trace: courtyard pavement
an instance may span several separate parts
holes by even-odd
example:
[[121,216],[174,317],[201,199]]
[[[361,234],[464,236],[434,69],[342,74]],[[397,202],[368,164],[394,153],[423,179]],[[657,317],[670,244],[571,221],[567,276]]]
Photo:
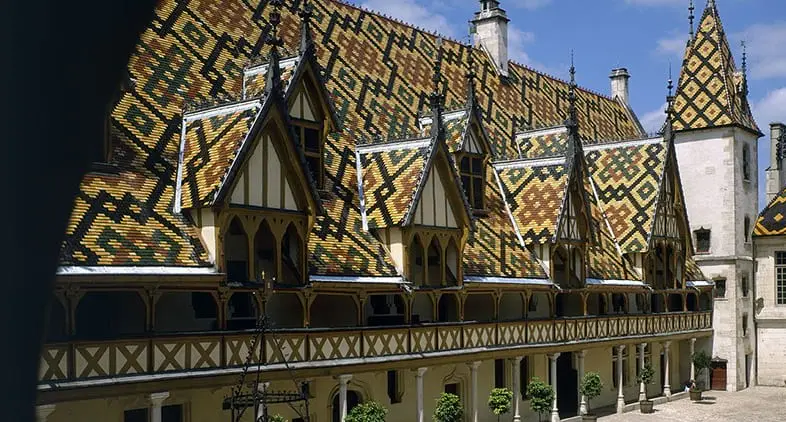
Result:
[[699,422],[708,421],[717,422],[728,421],[777,422],[786,421],[786,388],[776,387],[753,387],[739,392],[709,391],[704,392],[702,402],[692,402],[688,398],[655,406],[655,413],[646,415],[642,414],[637,410],[626,413],[600,417],[597,421],[606,422],[659,421]]

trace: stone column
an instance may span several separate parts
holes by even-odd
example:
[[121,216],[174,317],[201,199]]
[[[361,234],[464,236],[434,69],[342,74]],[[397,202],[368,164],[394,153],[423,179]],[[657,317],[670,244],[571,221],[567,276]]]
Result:
[[586,351],[582,350],[577,353],[578,361],[578,371],[579,401],[580,404],[579,415],[586,415],[588,411],[587,406],[586,396],[581,393],[581,384],[584,377],[585,367],[585,359]]
[[36,422],[46,422],[48,417],[55,411],[56,405],[54,404],[47,405],[36,406]]
[[618,345],[617,348],[617,356],[618,358],[616,363],[617,371],[618,394],[617,399],[617,413],[622,413],[624,409],[625,402],[624,401],[624,387],[623,383],[624,379],[623,374],[623,353],[625,349],[626,345]]
[[[643,371],[645,363],[645,350],[647,345],[646,343],[642,343],[638,345],[639,347],[639,365],[640,371]],[[646,386],[645,382],[640,382],[639,401],[643,401],[647,399]]]
[[514,357],[512,361],[513,363],[513,408],[513,422],[521,422],[520,409],[520,398],[521,394],[520,377],[520,367],[523,357]]
[[[258,384],[258,391],[263,398],[265,395],[270,384],[269,382],[263,382]],[[256,418],[257,421],[261,419],[265,416],[265,411],[264,407],[260,405],[257,409]]]
[[469,364],[471,382],[470,389],[471,405],[470,422],[478,422],[478,401],[477,370],[481,362],[480,361],[476,361]]
[[151,403],[151,415],[150,422],[162,422],[162,405],[165,400],[170,396],[169,392],[161,392],[157,393],[153,393],[148,396]]
[[551,417],[551,422],[560,422],[559,412],[557,402],[558,404],[557,390],[558,386],[557,377],[557,360],[561,353],[555,353],[549,356],[550,362],[550,366],[552,386],[554,390],[554,396],[552,404]]
[[424,375],[428,368],[416,368],[416,379],[417,401],[417,405],[416,422],[424,422]]
[[664,351],[664,383],[663,388],[664,394],[667,398],[671,398],[670,375],[670,349],[671,341],[667,341],[663,343]]
[[695,378],[695,366],[693,362],[693,357],[695,352],[695,348],[696,338],[691,338],[690,341],[690,360],[691,364],[690,369],[690,378],[692,381],[696,381]]
[[351,379],[353,375],[341,375],[336,377],[339,382],[339,409],[340,421],[343,422],[345,421],[347,414],[347,395],[348,383]]

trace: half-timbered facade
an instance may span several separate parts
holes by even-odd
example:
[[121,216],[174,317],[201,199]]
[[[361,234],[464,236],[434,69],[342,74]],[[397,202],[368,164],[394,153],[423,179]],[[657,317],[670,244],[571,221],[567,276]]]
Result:
[[[271,410],[295,421],[339,422],[355,404],[373,399],[392,409],[388,421],[426,421],[440,392],[458,393],[470,422],[488,418],[484,398],[495,385],[513,388],[515,421],[536,417],[524,408],[526,383],[536,375],[556,387],[552,421],[586,410],[576,384],[583,371],[599,371],[609,387],[594,405],[616,405],[620,412],[642,395],[671,397],[693,375],[689,356],[695,348],[708,346],[712,330],[712,285],[696,266],[670,118],[662,134],[647,138],[628,106],[618,97],[611,98],[577,87],[574,67],[568,83],[511,62],[501,66],[481,30],[474,45],[463,45],[335,0],[248,2],[160,2],[128,65],[130,87],[122,90],[111,114],[111,164],[85,176],[64,241],[40,372],[39,416],[46,421],[86,420],[190,422],[228,420],[235,414],[224,406],[240,380],[258,377],[272,391],[307,389],[308,411],[272,404]],[[658,372],[657,385],[644,388],[628,373],[645,355]],[[496,1],[483,1],[475,24],[488,26],[505,14]],[[252,408],[241,420],[255,420]]]

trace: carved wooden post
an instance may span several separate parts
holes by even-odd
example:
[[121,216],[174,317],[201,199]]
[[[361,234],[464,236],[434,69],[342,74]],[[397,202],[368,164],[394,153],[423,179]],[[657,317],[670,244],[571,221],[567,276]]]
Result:
[[304,319],[303,324],[304,328],[310,328],[311,307],[316,298],[316,294],[309,289],[304,292],[305,305],[304,308],[305,310],[304,315]]
[[67,325],[67,333],[70,337],[76,335],[76,320],[75,316],[76,310],[81,299],[84,295],[84,292],[77,286],[70,284],[65,288],[64,294],[66,301]]
[[224,286],[220,286],[216,295],[219,313],[218,314],[218,325],[220,330],[227,330],[228,310],[228,302],[231,296],[231,293],[228,287]]
[[147,304],[146,327],[146,332],[152,332],[155,330],[156,308],[157,301],[161,297],[162,293],[159,289],[159,286],[155,285],[156,286],[145,286],[144,290],[143,301]]
[[365,292],[361,292],[355,297],[354,297],[356,304],[358,308],[357,316],[358,320],[358,326],[364,326],[366,321],[366,310],[365,306],[368,300],[368,294]]

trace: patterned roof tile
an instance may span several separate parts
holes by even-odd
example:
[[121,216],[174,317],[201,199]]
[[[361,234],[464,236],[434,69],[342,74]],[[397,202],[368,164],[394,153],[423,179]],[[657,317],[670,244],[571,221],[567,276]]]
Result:
[[[244,72],[244,97],[249,98],[258,97],[264,95],[267,78],[267,71],[269,64],[266,63],[247,68]],[[298,56],[294,57],[282,58],[279,63],[281,73],[282,89],[286,92],[298,66]]]
[[538,131],[531,131],[517,134],[516,139],[521,152],[521,158],[530,159],[561,156],[565,156],[568,144],[568,131],[566,127],[559,127],[548,130]]
[[786,187],[778,195],[774,197],[758,216],[753,232],[753,236],[773,236],[786,235]]

